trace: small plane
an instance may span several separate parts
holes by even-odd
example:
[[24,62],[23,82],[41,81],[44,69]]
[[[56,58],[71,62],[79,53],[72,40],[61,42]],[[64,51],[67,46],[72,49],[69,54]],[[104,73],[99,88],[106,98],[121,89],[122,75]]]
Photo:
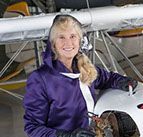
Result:
[[[143,122],[142,118],[143,110],[143,84],[142,86],[143,78],[142,59],[143,47],[142,47],[143,17],[142,13],[143,9],[143,5],[141,4],[135,5],[136,2],[140,3],[143,1],[137,1],[131,2],[127,1],[124,4],[135,4],[133,5],[123,5],[122,1],[108,1],[98,0],[96,3],[92,0],[83,1],[69,2],[65,0],[45,0],[47,1],[38,0],[24,1],[18,1],[16,0],[11,3],[7,3],[7,7],[2,7],[5,9],[0,20],[0,46],[7,49],[7,54],[4,48],[2,55],[4,55],[6,64],[1,67],[0,76],[0,90],[12,95],[21,100],[23,96],[10,92],[9,90],[18,89],[25,86],[27,76],[30,72],[38,67],[42,64],[40,53],[45,49],[45,41],[48,36],[49,29],[52,23],[53,18],[58,14],[70,14],[79,20],[83,25],[87,31],[87,37],[90,41],[89,46],[84,48],[85,52],[89,55],[94,64],[100,65],[108,71],[118,72],[124,75],[132,76],[140,82],[134,94],[131,89],[130,93],[124,93],[120,90],[115,91],[110,89],[101,95],[99,93],[99,98],[96,105],[94,113],[105,120],[108,120],[108,126],[109,130],[102,129],[106,137],[107,137],[110,131],[110,137],[114,136],[117,137],[132,136],[135,134],[138,136],[143,137]],[[118,100],[114,99],[118,96]],[[90,47],[91,44],[92,50]]]

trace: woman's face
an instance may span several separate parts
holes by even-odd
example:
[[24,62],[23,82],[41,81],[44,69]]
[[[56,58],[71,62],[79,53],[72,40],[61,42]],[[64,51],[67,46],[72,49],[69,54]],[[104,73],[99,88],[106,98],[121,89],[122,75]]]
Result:
[[55,45],[55,49],[58,54],[58,59],[62,61],[66,60],[67,59],[73,59],[76,54],[77,54],[80,46],[80,39],[78,34],[74,28],[73,27],[71,28],[67,28],[63,31],[64,30],[59,30],[56,35]]

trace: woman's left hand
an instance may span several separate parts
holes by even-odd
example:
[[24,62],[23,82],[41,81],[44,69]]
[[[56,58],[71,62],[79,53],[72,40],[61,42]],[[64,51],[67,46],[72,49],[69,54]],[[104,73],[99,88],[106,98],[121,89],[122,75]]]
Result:
[[118,85],[119,89],[126,91],[129,91],[129,86],[132,86],[133,90],[137,87],[138,83],[139,82],[135,80],[132,78],[128,77],[124,79],[123,79],[118,82]]

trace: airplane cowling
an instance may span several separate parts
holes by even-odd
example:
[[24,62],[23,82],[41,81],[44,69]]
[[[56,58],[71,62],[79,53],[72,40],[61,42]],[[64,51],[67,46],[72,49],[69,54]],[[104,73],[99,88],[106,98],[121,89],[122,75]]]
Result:
[[[138,81],[138,86],[137,86],[132,94],[128,92],[123,91],[118,89],[109,89],[104,92],[99,98],[96,104],[95,108],[94,113],[100,117],[106,112],[119,112],[128,114],[132,119],[135,123],[139,132],[140,136],[141,137],[143,137],[143,118],[142,120],[143,112],[143,83],[139,82]],[[118,115],[117,118],[118,120]],[[127,123],[126,119],[125,120]]]

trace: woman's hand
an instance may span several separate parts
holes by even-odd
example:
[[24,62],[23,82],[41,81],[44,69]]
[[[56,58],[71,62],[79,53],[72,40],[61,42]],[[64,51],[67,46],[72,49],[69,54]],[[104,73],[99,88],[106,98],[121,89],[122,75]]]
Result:
[[123,79],[118,82],[118,85],[119,89],[126,91],[129,91],[129,86],[132,86],[133,90],[137,87],[138,83],[137,81],[129,77],[128,77],[124,79]]

